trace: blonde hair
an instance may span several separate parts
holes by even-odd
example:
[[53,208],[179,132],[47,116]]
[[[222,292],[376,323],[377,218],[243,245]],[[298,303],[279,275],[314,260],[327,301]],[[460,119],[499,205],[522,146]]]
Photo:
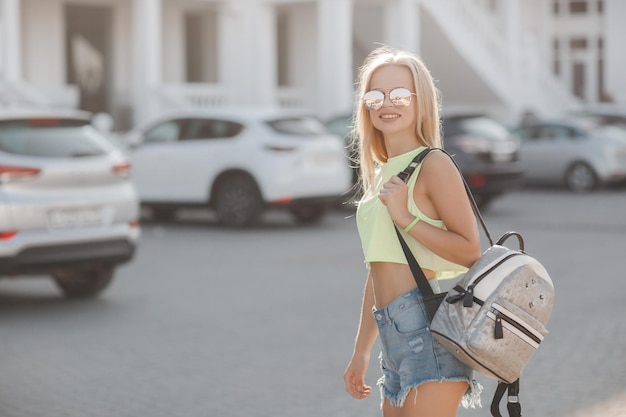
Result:
[[372,51],[367,57],[359,70],[359,77],[354,105],[354,124],[351,137],[352,143],[359,151],[360,173],[360,179],[363,195],[367,195],[373,184],[376,169],[379,165],[387,162],[388,157],[383,138],[382,133],[373,126],[369,112],[363,104],[362,97],[369,89],[372,75],[380,67],[386,65],[404,65],[411,71],[416,94],[416,137],[424,146],[435,147],[442,147],[439,111],[440,106],[439,93],[434,84],[432,76],[419,57],[409,52],[392,48],[387,46],[382,46]]

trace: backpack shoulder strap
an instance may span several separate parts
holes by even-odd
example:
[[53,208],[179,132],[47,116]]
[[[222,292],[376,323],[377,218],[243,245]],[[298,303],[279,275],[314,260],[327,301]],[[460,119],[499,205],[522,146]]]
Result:
[[417,155],[413,159],[404,170],[397,174],[400,179],[404,182],[407,183],[410,177],[418,166],[419,166],[427,155],[432,151],[437,148],[426,148]]
[[519,379],[510,384],[499,381],[491,405],[490,410],[493,417],[502,417],[499,407],[500,402],[506,392],[508,391],[507,402],[507,410],[509,414],[509,417],[521,417],[521,406],[519,400]]
[[493,246],[493,240],[486,226],[469,186],[465,180],[458,165],[452,156],[448,152],[441,148],[429,148],[431,147],[425,149],[416,156],[406,168],[397,175],[406,183],[415,170],[423,161],[430,152],[436,150],[440,151],[447,155],[450,158],[460,174],[474,213],[482,228],[489,242],[490,246]]

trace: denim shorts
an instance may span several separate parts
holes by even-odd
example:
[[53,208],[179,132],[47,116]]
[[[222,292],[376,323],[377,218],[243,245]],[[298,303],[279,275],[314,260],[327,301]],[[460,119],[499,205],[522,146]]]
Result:
[[431,336],[429,324],[419,290],[414,288],[399,297],[382,309],[373,308],[373,314],[377,324],[382,346],[380,357],[380,364],[383,375],[378,382],[382,399],[387,398],[393,406],[402,406],[410,390],[426,382],[465,381],[469,384],[468,391],[461,402],[466,408],[480,405],[480,392],[483,388],[474,381],[472,369],[458,360]]

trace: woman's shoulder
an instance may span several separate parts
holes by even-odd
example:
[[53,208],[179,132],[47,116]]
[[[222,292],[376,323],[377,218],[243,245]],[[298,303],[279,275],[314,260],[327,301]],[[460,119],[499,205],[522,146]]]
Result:
[[428,182],[446,183],[453,179],[460,179],[460,173],[454,162],[448,154],[438,149],[433,149],[423,161],[421,171],[428,180]]
[[426,168],[436,169],[439,168],[445,169],[446,168],[452,168],[456,169],[454,163],[449,155],[440,148],[431,148],[430,152],[426,156],[423,161],[423,167]]

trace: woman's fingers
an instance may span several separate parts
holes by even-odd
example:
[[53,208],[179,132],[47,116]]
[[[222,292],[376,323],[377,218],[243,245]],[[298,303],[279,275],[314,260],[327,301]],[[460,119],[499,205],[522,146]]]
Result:
[[407,186],[400,178],[396,176],[392,176],[389,181],[384,184],[383,185],[379,193],[379,197],[383,204],[387,206],[391,202],[390,198],[397,198],[399,202],[403,202],[407,197],[408,190]]
[[345,375],[344,379],[345,381],[346,390],[353,398],[358,399],[363,399],[370,395],[371,391],[371,387],[364,384],[362,380],[359,379],[352,375]]

